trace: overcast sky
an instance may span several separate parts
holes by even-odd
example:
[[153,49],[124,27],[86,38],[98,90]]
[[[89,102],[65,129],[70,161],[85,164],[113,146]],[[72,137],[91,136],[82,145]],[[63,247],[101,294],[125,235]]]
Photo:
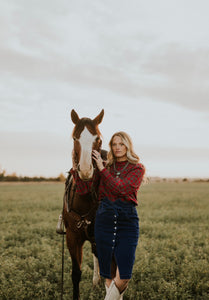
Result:
[[135,148],[147,170],[147,176],[176,177],[209,177],[209,20],[208,16],[209,6],[208,0],[152,0],[142,1],[138,0],[126,1],[77,0],[73,1],[56,0],[14,0],[6,1],[0,0],[0,167],[6,169],[7,173],[15,172],[19,175],[56,176],[69,170],[71,166],[71,156],[72,144],[71,135],[73,127],[69,112],[74,108],[80,116],[94,118],[104,107],[105,113],[100,129],[103,135],[103,148],[107,149],[108,142],[115,131],[124,130],[131,135]]

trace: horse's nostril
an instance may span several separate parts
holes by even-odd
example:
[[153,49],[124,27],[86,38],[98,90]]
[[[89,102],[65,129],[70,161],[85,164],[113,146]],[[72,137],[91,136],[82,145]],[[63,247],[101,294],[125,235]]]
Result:
[[78,164],[77,169],[79,172],[80,170],[80,164]]

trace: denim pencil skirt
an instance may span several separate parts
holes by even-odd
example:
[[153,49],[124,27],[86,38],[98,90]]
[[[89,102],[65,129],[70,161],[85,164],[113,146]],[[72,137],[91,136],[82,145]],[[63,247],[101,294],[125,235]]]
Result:
[[112,257],[114,256],[117,266],[118,266],[121,279],[130,279],[132,275],[132,271],[135,259],[135,253],[138,242],[139,234],[139,220],[136,208],[134,203],[127,202],[117,199],[114,203],[107,198],[104,198],[100,203],[96,214],[95,227],[95,238],[98,257],[101,276],[105,278],[111,278],[111,267]]

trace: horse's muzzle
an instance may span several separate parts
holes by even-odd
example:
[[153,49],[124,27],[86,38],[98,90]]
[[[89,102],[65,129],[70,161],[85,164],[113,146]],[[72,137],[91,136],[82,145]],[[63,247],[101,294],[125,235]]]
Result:
[[94,170],[93,165],[89,165],[91,166],[86,170],[81,170],[80,165],[78,165],[77,169],[79,176],[83,181],[87,181],[91,179],[92,179]]

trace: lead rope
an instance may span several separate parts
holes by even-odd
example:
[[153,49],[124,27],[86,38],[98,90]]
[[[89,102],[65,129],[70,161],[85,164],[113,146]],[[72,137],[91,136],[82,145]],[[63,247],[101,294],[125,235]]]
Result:
[[[62,265],[61,280],[61,300],[63,300],[64,288],[64,234],[62,236]],[[65,188],[65,191],[63,199],[63,204],[62,217],[63,219],[64,211],[64,206],[65,202],[66,190],[68,193],[69,180],[67,186],[67,188]],[[62,219],[62,231],[64,232],[64,222]]]
[[[61,300],[63,300],[64,290],[64,243],[64,234],[62,236],[62,264],[61,281]],[[62,218],[64,214],[64,209],[65,199],[66,201],[67,209],[68,213],[69,212],[71,208],[69,209],[68,197],[68,193],[70,188],[72,184],[71,177],[70,177],[66,187],[63,199],[63,205]],[[64,223],[62,219],[62,231],[64,232]],[[75,186],[74,187],[73,193],[73,197],[74,199]],[[67,199],[66,199],[66,195],[67,195]],[[72,200],[73,202],[73,199]]]
[[[64,233],[62,236],[62,267],[61,282],[61,300],[63,300],[64,288],[63,289],[64,283]],[[63,229],[62,227],[63,231],[64,231],[64,225],[62,221],[62,225]]]
[[[63,285],[64,287],[64,234],[62,236],[62,264],[61,279],[61,300],[63,300],[64,289]],[[65,187],[65,191],[63,199],[63,204],[62,217],[63,219],[64,211],[65,198],[66,194],[66,189]],[[62,218],[62,231],[64,232],[64,223]]]

